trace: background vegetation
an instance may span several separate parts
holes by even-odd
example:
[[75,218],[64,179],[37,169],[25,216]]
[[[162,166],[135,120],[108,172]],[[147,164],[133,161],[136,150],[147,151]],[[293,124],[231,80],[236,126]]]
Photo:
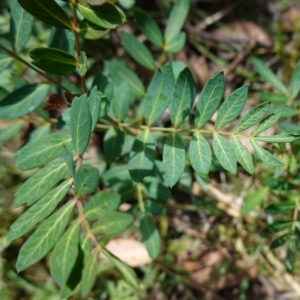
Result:
[[[298,220],[299,196],[299,141],[291,143],[264,144],[264,147],[283,162],[284,167],[271,167],[254,154],[254,169],[251,175],[239,166],[236,176],[231,174],[214,158],[208,176],[201,177],[192,170],[188,161],[185,170],[178,183],[170,190],[164,185],[155,188],[149,183],[148,190],[144,190],[145,206],[154,204],[149,199],[163,200],[151,208],[161,238],[161,251],[157,258],[152,260],[143,246],[134,242],[140,239],[139,222],[134,222],[129,229],[118,235],[110,245],[110,250],[134,267],[141,287],[139,292],[134,291],[115,268],[104,258],[100,260],[97,279],[91,292],[84,298],[78,291],[68,299],[294,299],[300,299],[299,264],[299,224]],[[117,82],[117,71],[125,65],[134,72],[146,87],[150,83],[156,66],[161,66],[168,61],[181,61],[191,69],[196,85],[196,100],[208,79],[223,70],[225,75],[225,97],[241,86],[249,85],[249,96],[242,115],[255,106],[267,102],[271,102],[270,115],[282,107],[286,107],[277,123],[268,128],[267,136],[286,132],[300,135],[299,118],[299,81],[300,11],[297,1],[192,1],[183,29],[186,34],[185,45],[172,53],[163,51],[143,34],[139,26],[133,5],[149,14],[164,31],[174,2],[167,0],[147,1],[119,0],[118,4],[126,14],[127,22],[100,40],[81,40],[82,48],[86,54],[89,68],[86,75],[87,85],[91,86],[97,72],[105,69]],[[17,150],[32,137],[36,129],[64,128],[65,124],[61,116],[63,109],[47,112],[42,104],[34,112],[11,123],[4,118],[0,120],[0,162],[0,299],[60,299],[60,289],[49,273],[49,256],[18,274],[15,267],[19,250],[30,234],[7,242],[9,228],[24,211],[24,207],[12,208],[15,200],[14,195],[24,181],[31,177],[37,170],[22,171],[15,166],[14,157]],[[27,84],[44,81],[43,77],[18,60],[12,58],[9,64],[0,63],[0,102],[9,93]],[[110,190],[112,174],[105,172],[111,168],[110,147],[105,153],[104,142],[107,122],[103,122],[104,127],[98,127],[92,137],[86,156],[87,161],[96,166],[100,173],[102,189]],[[29,41],[19,56],[29,62],[28,52],[33,48],[52,45],[54,40],[52,27],[40,21],[35,21]],[[12,1],[2,1],[0,5],[0,46],[6,47],[11,35],[10,18]],[[129,32],[145,44],[154,57],[155,65],[139,63],[138,58],[132,54]],[[123,199],[119,210],[134,212],[137,202],[134,196]],[[74,90],[80,85],[79,76],[72,74],[60,83]],[[171,127],[170,113],[166,112],[159,120],[161,128]],[[129,111],[128,118],[132,120],[139,119],[138,111],[134,105]],[[159,155],[162,155],[163,139],[157,138]],[[217,119],[214,115],[206,127],[211,130]],[[60,45],[74,53],[74,45]],[[236,126],[236,122],[225,128],[229,133]],[[126,96],[126,86],[118,93]],[[125,154],[123,164],[129,159]],[[6,54],[2,48],[0,56]],[[128,153],[125,144],[123,152]],[[246,147],[253,152],[250,144]],[[11,131],[7,134],[8,124]]]

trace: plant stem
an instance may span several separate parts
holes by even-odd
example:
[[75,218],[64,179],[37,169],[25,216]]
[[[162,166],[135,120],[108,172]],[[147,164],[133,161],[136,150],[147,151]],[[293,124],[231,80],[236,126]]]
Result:
[[142,213],[146,212],[145,211],[145,208],[143,199],[142,188],[141,183],[138,183],[136,187],[138,202],[139,207]]
[[15,52],[11,51],[2,45],[0,45],[0,49],[1,49],[8,53],[11,57],[16,59],[18,60],[45,78],[51,83],[52,83],[64,90],[69,91],[66,87],[65,87],[58,81],[52,77],[51,77],[39,69],[22,58],[17,54]]
[[[77,56],[77,60],[79,60],[81,54],[81,50],[79,38],[78,30],[78,21],[76,9],[76,4],[78,3],[72,3],[72,10],[74,31],[73,31],[75,39],[75,45]],[[83,88],[84,93],[88,93],[88,90],[86,84],[85,78],[84,76],[80,76],[82,88]]]

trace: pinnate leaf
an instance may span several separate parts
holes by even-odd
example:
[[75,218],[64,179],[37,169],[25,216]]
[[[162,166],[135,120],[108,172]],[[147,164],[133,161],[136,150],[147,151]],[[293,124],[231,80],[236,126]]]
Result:
[[51,216],[45,221],[39,227],[30,237],[21,248],[17,261],[17,268],[18,272],[22,271],[42,258],[49,252],[65,229],[75,203],[74,201],[66,203],[61,209]]

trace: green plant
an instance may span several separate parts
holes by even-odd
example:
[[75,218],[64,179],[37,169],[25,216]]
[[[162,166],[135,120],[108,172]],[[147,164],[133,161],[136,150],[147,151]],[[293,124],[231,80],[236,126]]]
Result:
[[[284,112],[285,108],[276,109],[263,118],[270,108],[269,102],[258,105],[241,118],[232,131],[224,130],[225,126],[238,119],[247,99],[248,85],[234,90],[220,105],[224,92],[224,73],[219,73],[208,80],[201,93],[195,111],[190,112],[196,93],[196,87],[190,70],[181,62],[166,62],[166,57],[181,50],[187,37],[181,30],[189,9],[190,1],[177,0],[172,9],[164,34],[152,18],[140,9],[134,9],[134,15],[137,26],[159,53],[158,60],[134,35],[124,32],[120,34],[124,47],[136,62],[155,73],[147,89],[139,78],[121,61],[116,59],[105,62],[104,70],[92,75],[87,75],[89,59],[82,48],[80,39],[101,39],[126,21],[125,14],[114,4],[107,2],[100,6],[91,6],[84,0],[68,0],[64,10],[53,0],[14,0],[11,6],[11,30],[10,43],[2,39],[0,47],[4,52],[0,57],[0,70],[4,70],[17,59],[46,79],[47,83],[33,83],[23,82],[14,86],[10,92],[4,90],[0,105],[0,119],[13,120],[13,125],[1,132],[0,139],[4,142],[20,131],[25,121],[43,124],[32,133],[25,146],[17,152],[15,161],[18,168],[25,171],[45,166],[24,183],[16,193],[15,208],[25,204],[30,207],[12,224],[7,240],[13,240],[36,228],[21,249],[17,262],[17,270],[21,271],[40,260],[51,250],[49,265],[51,274],[61,289],[61,298],[69,297],[80,283],[80,292],[83,297],[88,296],[97,276],[100,253],[104,254],[122,274],[129,285],[138,291],[139,285],[134,271],[104,248],[113,236],[123,233],[135,220],[139,221],[141,238],[151,258],[155,260],[161,251],[161,240],[153,215],[161,215],[164,211],[163,202],[170,199],[169,187],[173,187],[180,179],[186,167],[186,154],[194,171],[202,177],[207,176],[213,163],[213,156],[208,139],[212,138],[212,147],[216,157],[222,168],[236,175],[238,161],[248,173],[255,173],[252,156],[240,140],[249,138],[258,157],[267,164],[278,168],[285,165],[258,143],[289,143],[297,139],[298,135],[288,133],[265,136],[259,135],[275,124]],[[31,63],[22,57],[22,52],[32,33],[33,16],[55,28],[48,47],[38,47],[30,51]],[[91,162],[84,156],[88,149],[91,135],[95,131],[105,131],[101,155]],[[52,119],[40,109],[50,89],[51,93],[46,109],[68,107],[58,119]],[[170,107],[170,127],[165,127],[160,117]],[[82,86],[72,85],[67,77],[62,77],[75,72]],[[131,200],[132,209],[125,212],[117,211],[121,203]],[[219,111],[213,129],[204,128],[216,111]],[[249,134],[241,133],[254,125],[258,126]],[[294,95],[300,88],[292,86],[290,92]],[[51,128],[60,130],[50,134]],[[111,190],[99,189],[101,185]],[[22,117],[34,111],[26,118]],[[72,52],[75,48],[76,58]]]

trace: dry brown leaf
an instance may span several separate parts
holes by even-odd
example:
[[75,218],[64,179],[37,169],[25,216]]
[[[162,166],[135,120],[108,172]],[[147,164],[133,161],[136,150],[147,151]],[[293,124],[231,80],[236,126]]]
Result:
[[250,21],[243,20],[239,21],[234,21],[228,24],[228,26],[223,28],[218,28],[210,32],[211,37],[216,40],[229,43],[234,42],[250,43],[257,42],[263,45],[269,46],[272,44],[272,40],[268,33],[256,24]]
[[[107,251],[108,250],[122,261],[129,265],[131,267],[139,267],[143,266],[152,262],[152,260],[149,255],[144,244],[139,241],[131,239],[114,239],[109,242],[106,246]],[[103,259],[106,257],[103,255],[101,255],[101,259]]]

